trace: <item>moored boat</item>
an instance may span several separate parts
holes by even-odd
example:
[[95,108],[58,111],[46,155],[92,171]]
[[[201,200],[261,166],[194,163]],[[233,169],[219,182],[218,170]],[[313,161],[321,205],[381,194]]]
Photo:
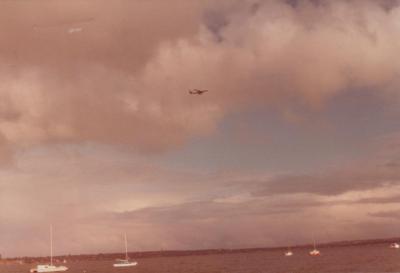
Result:
[[392,243],[391,245],[390,243],[390,248],[392,248],[399,249],[400,247],[400,245],[397,243]]
[[321,255],[320,251],[316,248],[316,243],[314,238],[313,243],[313,251],[312,249],[309,253],[309,255],[314,256],[319,256]]
[[128,252],[127,239],[126,232],[125,234],[125,259],[118,259],[116,263],[113,264],[113,267],[130,267],[135,266],[139,263],[138,262],[134,261],[131,261],[128,256]]
[[288,257],[291,256],[293,256],[293,252],[291,250],[289,246],[288,249],[285,253],[284,255]]
[[30,269],[30,272],[33,273],[53,272],[60,272],[67,271],[68,269],[68,267],[64,266],[57,266],[53,264],[53,235],[52,226],[50,226],[50,264],[38,265],[37,264],[36,268]]

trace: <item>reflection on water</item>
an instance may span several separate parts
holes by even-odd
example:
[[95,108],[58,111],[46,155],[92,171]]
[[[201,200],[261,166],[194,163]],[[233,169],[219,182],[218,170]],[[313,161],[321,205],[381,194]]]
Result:
[[[321,257],[312,257],[308,255],[309,249],[293,249],[294,255],[290,257],[284,257],[284,250],[280,251],[262,251],[247,253],[237,253],[213,255],[172,257],[146,258],[138,259],[138,266],[130,268],[112,268],[113,261],[89,262],[71,262],[66,265],[71,269],[66,272],[73,273],[113,273],[118,272],[131,273],[152,273],[156,272],[163,273],[265,273],[269,272],[278,273],[296,273],[331,272],[351,272],[355,273],[362,272],[400,272],[400,250],[388,248],[388,245],[380,245],[356,246],[341,247],[320,248],[321,253]],[[2,265],[0,268],[1,273],[25,273],[29,272],[30,265]]]

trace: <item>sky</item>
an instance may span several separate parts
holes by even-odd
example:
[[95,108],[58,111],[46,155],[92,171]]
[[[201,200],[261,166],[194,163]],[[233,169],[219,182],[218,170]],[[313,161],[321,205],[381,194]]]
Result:
[[[123,252],[123,234],[127,233],[130,251],[186,249],[270,247],[323,242],[400,236],[400,44],[400,1],[392,0],[356,1],[290,0],[201,0],[122,0],[106,1],[22,0],[18,1],[0,1],[0,173],[0,253],[5,257],[49,255],[49,225],[53,225],[55,254]],[[188,90],[194,88],[210,90],[202,95],[189,95]]]

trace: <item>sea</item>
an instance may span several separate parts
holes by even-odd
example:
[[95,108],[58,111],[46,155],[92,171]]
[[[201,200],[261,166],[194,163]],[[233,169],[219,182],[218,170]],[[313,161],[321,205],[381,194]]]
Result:
[[[372,245],[319,247],[322,256],[315,257],[309,256],[307,248],[293,248],[294,255],[290,257],[284,257],[284,250],[263,250],[247,252],[239,252],[203,255],[196,255],[165,257],[151,257],[136,259],[139,265],[129,268],[112,268],[113,261],[72,261],[65,264],[69,267],[68,273],[270,273],[295,273],[350,272],[355,273],[368,272],[372,273],[389,272],[400,272],[400,249],[390,249],[387,244],[376,244]],[[32,265],[24,264],[0,265],[0,273],[28,273]]]

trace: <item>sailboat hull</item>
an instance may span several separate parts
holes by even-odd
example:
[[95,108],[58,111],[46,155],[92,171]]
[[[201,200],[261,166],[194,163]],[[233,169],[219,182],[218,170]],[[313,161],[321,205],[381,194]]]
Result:
[[132,267],[137,265],[139,263],[135,262],[127,262],[123,263],[118,263],[112,265],[115,267]]
[[39,265],[35,268],[30,270],[31,273],[35,273],[50,272],[60,272],[67,271],[68,269],[67,267],[63,266],[45,265]]
[[311,251],[308,253],[312,256],[320,256],[320,251],[319,251],[315,249]]

